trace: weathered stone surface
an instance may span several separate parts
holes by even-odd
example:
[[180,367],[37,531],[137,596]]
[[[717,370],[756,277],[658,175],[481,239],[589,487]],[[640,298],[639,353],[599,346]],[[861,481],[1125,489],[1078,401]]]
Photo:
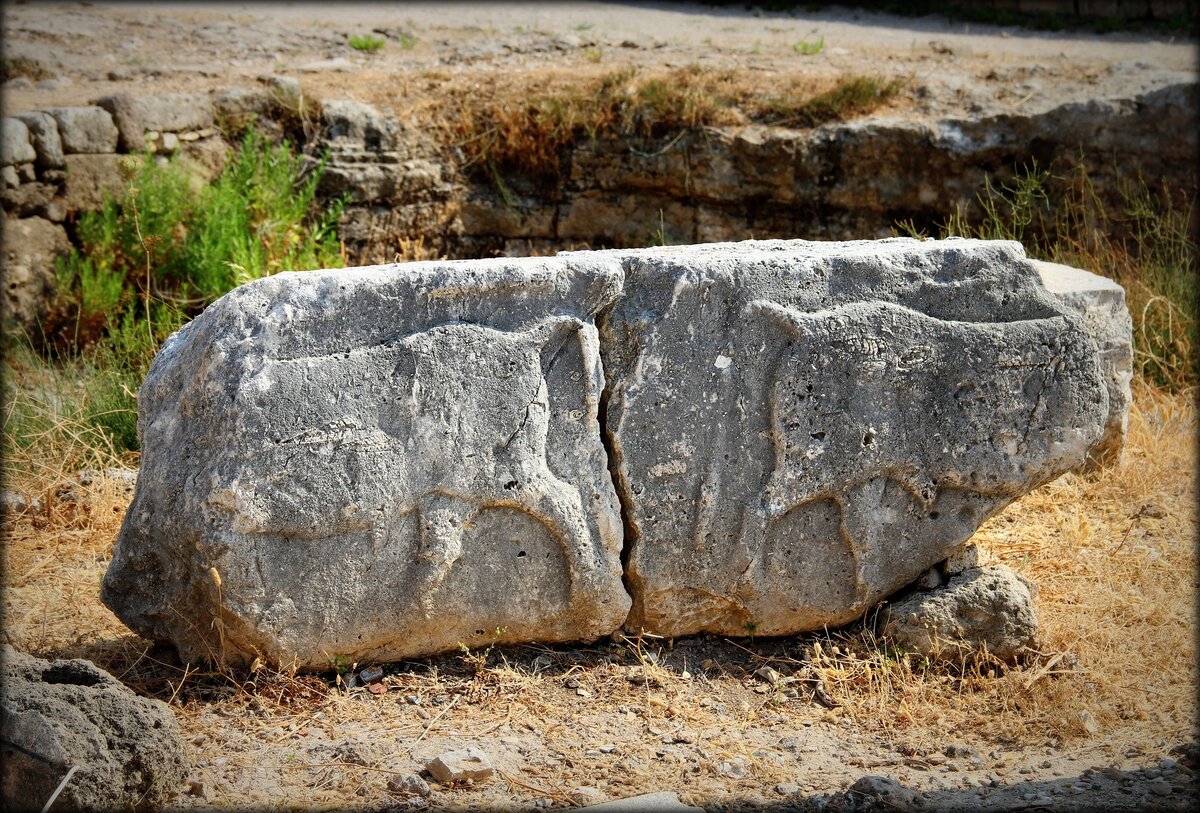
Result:
[[323,103],[321,110],[323,137],[333,145],[346,142],[373,151],[386,151],[395,149],[398,124],[393,118],[386,116],[370,105],[352,100],[333,100]]
[[594,314],[619,294],[622,269],[614,257],[435,263],[279,275],[244,286],[221,299],[165,343],[139,394],[142,468],[101,596],[129,626],[150,638],[174,641],[188,658],[215,656],[243,665],[254,658],[306,668],[326,668],[336,661],[390,660],[497,641],[594,639],[619,627],[630,605],[620,580],[621,520],[597,423],[602,376]]
[[56,120],[64,154],[102,154],[115,152],[118,146],[119,132],[109,112],[100,107],[93,106],[53,108],[44,111]]
[[1133,352],[1132,321],[1127,307],[1125,290],[1116,282],[1084,270],[1050,262],[1032,261],[1044,285],[1064,304],[1079,314],[1098,348],[1101,368],[1107,387],[1109,408],[1102,435],[1089,452],[1087,471],[1119,462],[1127,429],[1129,409],[1132,403]]
[[950,578],[946,586],[929,592],[918,592],[884,608],[880,616],[884,635],[906,649],[934,659],[960,661],[984,649],[997,658],[1011,662],[1036,643],[1039,628],[1037,614],[1033,604],[1037,588],[1021,575],[1004,566],[992,565],[967,570]]
[[63,202],[67,209],[72,212],[93,211],[102,207],[106,197],[119,197],[127,187],[128,183],[121,171],[121,161],[135,160],[129,156],[114,154],[69,154],[65,156],[66,174],[62,195]]
[[139,110],[143,125],[146,129],[162,131],[179,132],[204,129],[212,126],[215,120],[212,102],[206,94],[194,93],[170,93],[166,94],[146,95],[137,97]]
[[37,156],[31,141],[30,134],[25,122],[17,118],[6,118],[0,121],[0,163],[7,167],[35,161]]
[[20,119],[27,126],[36,154],[36,165],[43,168],[60,168],[64,166],[64,155],[61,139],[59,135],[57,123],[51,115],[41,111],[16,114],[16,118]]
[[19,652],[6,645],[0,651],[4,695],[0,707],[0,738],[3,754],[0,778],[6,808],[40,810],[73,766],[79,766],[55,802],[52,810],[126,810],[167,801],[179,790],[189,768],[178,725],[169,707],[159,701],[139,697],[110,675],[86,660],[44,661]]
[[123,152],[139,152],[145,149],[144,133],[148,129],[143,122],[138,97],[131,93],[119,93],[95,99],[95,104],[109,113],[118,131],[118,145]]
[[102,97],[94,103],[110,113],[119,131],[121,150],[132,152],[144,150],[144,135],[146,131],[177,132],[211,127],[215,119],[213,104],[206,94],[176,93],[149,95],[135,95],[128,92]]
[[14,324],[31,335],[35,335],[54,286],[55,261],[70,252],[70,243],[63,227],[44,219],[43,218],[3,219],[4,273],[4,285],[2,317],[5,324]]
[[1107,391],[1083,320],[1048,294],[1017,243],[895,239],[870,243],[765,242],[620,252],[627,270],[623,297],[600,322],[608,391],[606,425],[626,521],[626,581],[635,602],[626,626],[674,637],[697,632],[785,634],[848,622],[946,557],[984,521],[1021,494],[1082,464],[1108,413]]

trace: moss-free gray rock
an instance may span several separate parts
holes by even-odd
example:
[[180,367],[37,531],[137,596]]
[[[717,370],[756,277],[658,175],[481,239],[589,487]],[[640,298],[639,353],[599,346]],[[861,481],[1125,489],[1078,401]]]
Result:
[[1011,569],[1000,564],[978,568],[971,568],[951,577],[945,586],[929,591],[918,591],[884,608],[879,618],[884,635],[905,649],[931,659],[960,662],[984,651],[1002,660],[1012,662],[1037,643],[1039,625],[1034,601],[1037,591],[1033,583]]
[[216,657],[238,665],[262,660],[312,670],[354,661],[389,660],[498,642],[594,639],[619,627],[630,605],[621,581],[621,523],[597,420],[603,380],[594,314],[619,294],[622,272],[618,261],[597,257],[581,261],[542,259],[415,264],[279,275],[249,284],[220,299],[165,343],[138,395],[143,456],[137,489],[104,581],[102,599],[131,627],[146,637],[176,642],[186,657]]
[[17,118],[5,118],[0,121],[0,163],[4,166],[13,166],[33,162],[37,156],[32,144],[29,131],[25,122]]
[[428,263],[279,275],[232,291],[165,343],[138,397],[143,466],[101,597],[134,631],[178,645],[185,655],[248,665],[255,659],[312,669],[508,642],[592,639],[624,627],[673,637],[699,632],[782,635],[846,623],[953,555],[981,523],[1020,495],[1084,463],[1112,413],[1101,355],[1084,318],[1050,293],[1015,242],[893,240],[844,243],[783,241],[565,254],[555,258]]
[[1086,470],[1093,470],[1118,462],[1123,448],[1132,398],[1131,384],[1133,375],[1133,327],[1123,287],[1115,282],[1085,270],[1045,261],[1031,261],[1044,285],[1058,300],[1081,316],[1085,327],[1097,345],[1102,374],[1106,384],[1109,406],[1101,436],[1090,450]]
[[64,154],[106,154],[115,152],[118,145],[119,131],[109,112],[97,106],[51,108],[45,111],[56,120]]
[[780,635],[844,624],[944,559],[985,520],[1027,491],[1083,464],[1108,415],[1108,397],[1093,342],[1079,316],[1048,293],[1016,242],[895,240],[831,243],[772,241],[618,252],[626,264],[623,298],[600,320],[608,394],[605,421],[626,513],[626,580],[635,602],[626,626],[671,637],[699,632]]
[[64,156],[62,142],[59,135],[57,123],[52,116],[42,111],[15,114],[27,126],[36,154],[36,165],[42,168],[60,168],[64,166]]

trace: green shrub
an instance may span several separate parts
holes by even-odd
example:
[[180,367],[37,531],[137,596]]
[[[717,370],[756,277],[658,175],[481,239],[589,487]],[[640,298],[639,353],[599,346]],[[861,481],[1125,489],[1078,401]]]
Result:
[[45,446],[57,426],[73,426],[73,434],[119,454],[137,449],[135,393],[160,344],[188,318],[237,285],[284,270],[340,267],[345,264],[335,230],[342,203],[318,212],[314,198],[323,165],[311,167],[286,144],[272,145],[251,129],[214,183],[200,186],[180,163],[130,159],[122,166],[129,184],[122,196],[107,200],[102,210],[82,215],[77,224],[78,248],[57,266],[58,296],[40,336],[9,341],[8,387],[4,426],[6,450]]

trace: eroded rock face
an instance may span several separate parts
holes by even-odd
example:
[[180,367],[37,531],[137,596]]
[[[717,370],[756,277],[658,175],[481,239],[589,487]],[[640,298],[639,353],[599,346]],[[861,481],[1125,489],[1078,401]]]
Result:
[[397,659],[493,642],[593,639],[624,626],[674,637],[698,632],[779,635],[844,624],[952,555],[983,521],[1027,491],[1083,464],[1110,417],[1109,393],[1096,345],[1081,317],[1047,291],[1015,242],[893,240],[849,243],[763,242],[561,255],[557,258],[416,264],[282,275],[247,285],[218,301],[165,345],[138,397],[144,466],[101,595],[126,623],[147,637],[174,641],[186,655],[321,669],[338,662]]
[[110,675],[86,660],[41,660],[5,646],[0,649],[0,671],[3,677],[3,696],[0,705],[0,738],[3,758],[0,776],[6,810],[41,810],[69,771],[78,767],[53,805],[53,810],[126,810],[167,801],[179,790],[189,768],[177,721],[166,703],[138,696]]
[[594,639],[620,626],[630,603],[621,583],[619,510],[600,439],[598,408],[603,382],[594,314],[619,293],[622,275],[618,261],[597,257],[569,263],[558,259],[394,266],[280,275],[245,286],[224,297],[165,344],[139,395],[142,471],[101,596],[130,626],[147,637],[174,641],[188,657],[221,657],[235,664],[263,660],[303,668],[326,668],[338,661],[395,659],[494,642]]
[[853,243],[760,242],[626,252],[625,294],[601,323],[609,395],[605,423],[616,458],[615,472],[626,509],[627,581],[635,602],[626,626],[671,637],[700,632],[779,635],[846,623],[950,554],[984,521],[1021,494],[1083,463],[1108,414],[1108,398],[1092,342],[1079,317],[1047,294],[1017,243],[900,240]]
[[1036,643],[1039,630],[1038,618],[1033,602],[1037,589],[1029,580],[1007,567],[993,565],[980,568],[971,568],[951,577],[947,585],[937,590],[917,592],[885,608],[880,617],[883,634],[904,648],[929,658],[950,661],[962,661],[983,650],[1004,661],[1014,661]]

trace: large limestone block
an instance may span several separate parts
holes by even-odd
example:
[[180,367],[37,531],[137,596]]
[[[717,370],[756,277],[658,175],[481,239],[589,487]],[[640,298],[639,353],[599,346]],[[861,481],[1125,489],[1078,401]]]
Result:
[[262,660],[312,670],[342,662],[388,660],[496,642],[594,639],[621,626],[630,604],[621,577],[621,519],[597,419],[603,380],[594,314],[618,296],[623,270],[613,257],[414,264],[277,275],[232,291],[166,342],[139,393],[139,429],[144,454],[137,487],[103,585],[102,598],[127,624],[144,636],[175,642],[186,657],[221,657],[236,665]]
[[1097,346],[1101,367],[1109,397],[1109,407],[1102,436],[1089,452],[1088,469],[1092,470],[1119,462],[1127,430],[1129,410],[1132,403],[1131,383],[1133,375],[1133,325],[1127,306],[1124,288],[1114,281],[1078,268],[1042,261],[1032,261],[1044,285],[1065,305],[1079,314]]
[[97,106],[52,108],[44,111],[55,119],[57,124],[62,147],[65,154],[106,154],[115,152],[118,145],[119,131],[109,112]]
[[635,602],[627,626],[673,637],[697,632],[786,634],[847,623],[951,553],[984,521],[1018,496],[1083,463],[1108,415],[1108,395],[1093,343],[1080,317],[1046,291],[1018,243],[895,239],[875,242],[825,243],[782,241],[612,252],[626,262],[625,294],[600,322],[608,391],[605,423],[625,508],[627,581]]

